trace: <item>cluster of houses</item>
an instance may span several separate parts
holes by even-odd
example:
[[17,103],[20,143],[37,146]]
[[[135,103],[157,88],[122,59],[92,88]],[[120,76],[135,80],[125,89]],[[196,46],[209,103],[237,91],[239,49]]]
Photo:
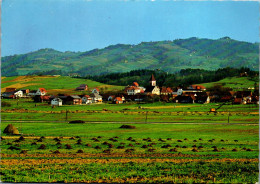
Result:
[[[248,104],[252,103],[259,104],[259,95],[254,94],[250,91],[243,91],[233,92],[231,91],[227,94],[220,95],[214,94],[207,92],[205,87],[201,85],[192,85],[185,89],[179,88],[173,89],[169,87],[160,87],[156,85],[156,80],[153,74],[149,81],[149,86],[145,87],[139,86],[138,82],[133,82],[133,84],[125,87],[124,91],[121,92],[114,95],[107,93],[102,93],[102,97],[98,88],[94,88],[89,95],[72,95],[60,94],[55,96],[53,95],[47,95],[46,89],[40,88],[34,91],[30,91],[27,89],[16,90],[15,88],[6,88],[6,92],[2,93],[2,98],[16,98],[29,97],[33,98],[35,102],[49,102],[52,106],[73,105],[84,104],[101,103],[104,101],[109,101],[116,104],[119,104],[132,101],[139,102],[149,102],[160,101],[180,103],[210,103],[210,101],[219,102],[232,102],[235,104]],[[79,91],[85,91],[90,90],[86,84],[82,84],[74,90]]]

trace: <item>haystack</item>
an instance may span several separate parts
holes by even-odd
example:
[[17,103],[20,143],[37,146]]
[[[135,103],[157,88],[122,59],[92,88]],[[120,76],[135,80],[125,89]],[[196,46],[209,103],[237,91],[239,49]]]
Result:
[[15,135],[19,134],[19,133],[18,129],[11,124],[7,124],[9,125],[5,128],[3,133],[11,134],[15,134]]

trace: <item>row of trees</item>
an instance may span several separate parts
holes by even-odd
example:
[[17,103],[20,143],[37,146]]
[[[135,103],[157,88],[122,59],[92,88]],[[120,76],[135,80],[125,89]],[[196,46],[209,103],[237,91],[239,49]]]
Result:
[[228,77],[240,76],[241,73],[247,73],[247,76],[254,78],[257,74],[258,76],[258,71],[253,71],[248,68],[243,67],[238,69],[234,68],[227,67],[212,71],[201,69],[183,69],[173,74],[170,74],[161,70],[148,70],[144,69],[138,70],[134,70],[129,72],[121,73],[113,73],[105,75],[93,76],[88,75],[85,78],[89,79],[108,84],[125,86],[130,84],[134,81],[136,81],[142,86],[146,87],[149,85],[149,81],[151,74],[155,74],[154,75],[157,81],[157,86],[171,86],[169,87],[178,86],[182,86],[184,87],[193,84],[212,82],[215,82]]

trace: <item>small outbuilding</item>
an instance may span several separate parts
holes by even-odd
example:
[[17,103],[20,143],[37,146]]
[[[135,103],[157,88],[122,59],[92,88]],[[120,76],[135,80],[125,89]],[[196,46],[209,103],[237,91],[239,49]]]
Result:
[[62,106],[62,100],[59,98],[53,98],[55,99],[51,100],[51,105],[54,106]]

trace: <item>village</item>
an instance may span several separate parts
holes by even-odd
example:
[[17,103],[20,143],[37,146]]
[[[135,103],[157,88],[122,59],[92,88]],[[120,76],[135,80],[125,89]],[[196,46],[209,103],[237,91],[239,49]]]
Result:
[[208,91],[204,86],[200,85],[191,85],[185,88],[177,87],[174,89],[170,87],[166,87],[164,86],[160,87],[156,85],[156,80],[153,73],[150,78],[148,87],[139,86],[138,82],[134,82],[130,85],[126,86],[123,91],[119,91],[111,93],[107,92],[101,92],[99,88],[89,89],[87,84],[82,84],[74,89],[78,92],[79,91],[84,92],[80,95],[72,94],[61,94],[55,95],[49,94],[45,88],[38,88],[38,90],[21,89],[11,88],[6,88],[6,91],[1,94],[1,98],[17,99],[18,98],[32,98],[35,103],[46,102],[52,106],[52,107],[66,105],[80,105],[95,104],[106,103],[119,104],[132,102],[141,103],[152,103],[158,101],[168,102],[175,103],[195,103],[206,104],[212,102],[230,102],[233,104],[259,104],[259,98],[258,94],[251,91],[252,90],[242,91],[226,91],[221,93],[218,91]]

